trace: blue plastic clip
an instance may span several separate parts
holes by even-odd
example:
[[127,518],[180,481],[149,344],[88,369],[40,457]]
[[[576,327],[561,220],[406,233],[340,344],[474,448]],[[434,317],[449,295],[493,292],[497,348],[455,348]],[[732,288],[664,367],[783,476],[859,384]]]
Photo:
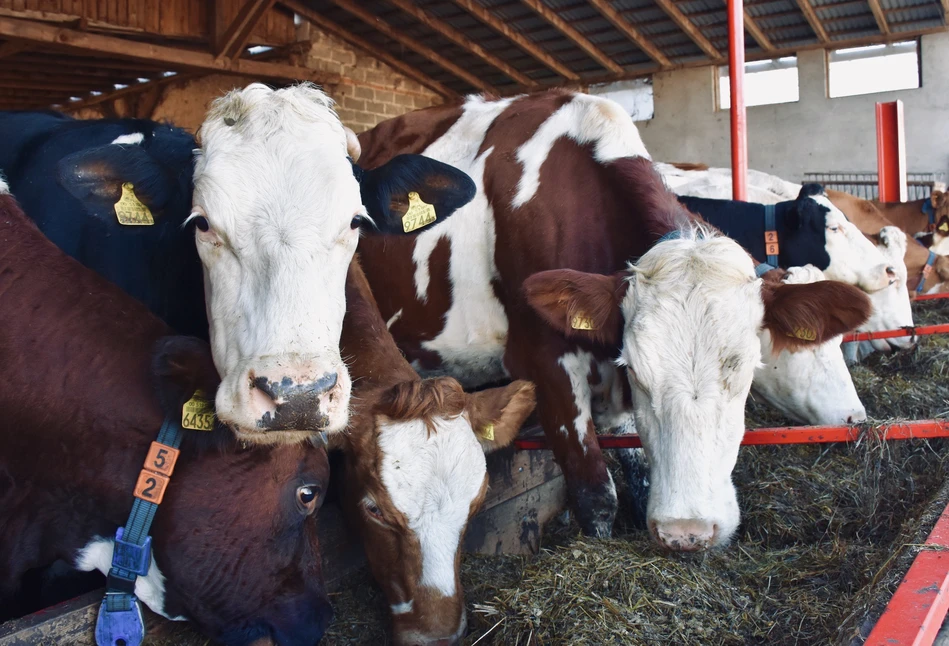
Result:
[[120,526],[116,532],[112,563],[112,568],[120,568],[144,577],[148,574],[151,558],[151,536],[146,537],[143,545],[137,545],[123,540],[124,528]]
[[107,610],[108,599],[114,593],[107,593],[99,609],[95,631],[96,646],[140,646],[145,636],[145,631],[140,604],[136,598],[132,595],[130,610]]

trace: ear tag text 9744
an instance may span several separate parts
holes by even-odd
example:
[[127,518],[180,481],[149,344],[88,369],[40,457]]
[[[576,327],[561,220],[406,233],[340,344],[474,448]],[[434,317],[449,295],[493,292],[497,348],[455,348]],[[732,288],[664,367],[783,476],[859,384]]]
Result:
[[150,211],[137,197],[134,191],[134,187],[132,183],[127,182],[122,184],[122,194],[118,202],[115,203],[114,208],[118,222],[123,225],[131,226],[142,225],[147,226],[154,225],[154,219]]
[[408,233],[424,227],[436,221],[437,218],[434,206],[423,201],[417,192],[413,191],[408,194],[409,202],[409,206],[406,212],[402,217],[403,231]]

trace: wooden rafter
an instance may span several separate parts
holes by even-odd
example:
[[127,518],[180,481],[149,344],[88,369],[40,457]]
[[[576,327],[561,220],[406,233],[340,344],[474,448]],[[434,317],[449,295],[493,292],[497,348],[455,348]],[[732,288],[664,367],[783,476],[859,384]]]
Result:
[[458,6],[463,9],[483,23],[504,36],[536,60],[569,81],[577,81],[581,77],[545,51],[535,43],[499,19],[474,0],[451,0]]
[[564,35],[569,40],[606,69],[615,74],[622,74],[624,69],[598,48],[582,34],[574,28],[540,0],[521,0],[521,2],[543,18]]
[[275,0],[246,0],[239,10],[238,14],[224,32],[219,39],[215,38],[214,53],[216,57],[239,58],[246,47],[253,30],[260,20],[273,5]]
[[442,67],[474,87],[486,92],[498,92],[495,88],[481,79],[426,46],[407,36],[370,12],[360,6],[352,0],[330,0],[335,4],[388,37],[406,46],[428,60]]
[[801,8],[801,12],[804,16],[819,41],[823,43],[829,43],[830,39],[827,35],[827,31],[817,15],[817,13],[811,5],[811,0],[797,0],[797,6]]
[[308,80],[323,84],[339,82],[339,75],[284,64],[237,59],[233,60],[217,59],[210,53],[174,48],[126,39],[89,33],[23,20],[0,17],[0,36],[48,45],[55,45],[154,64],[157,60],[167,66],[284,80]]
[[748,12],[746,8],[744,11],[744,25],[746,30],[764,51],[772,51],[776,48],[752,16]]
[[405,63],[379,47],[352,33],[326,17],[296,0],[281,0],[280,4],[321,29],[362,50],[406,76],[431,89],[446,98],[457,98],[458,94],[428,76],[419,70]]
[[97,96],[87,96],[80,101],[64,103],[62,107],[64,111],[71,112],[99,104],[115,101],[116,99],[138,93],[147,93],[166,86],[172,83],[194,79],[204,75],[200,72],[191,72],[158,79],[145,83],[105,92]]
[[590,4],[596,9],[618,30],[637,46],[661,67],[670,67],[673,63],[635,27],[626,20],[612,5],[608,0],[589,0]]
[[885,15],[880,4],[879,0],[867,0],[874,17],[874,18],[881,33],[886,34],[890,33],[890,29]]
[[691,21],[675,4],[672,0],[655,0],[656,5],[660,7],[693,42],[710,58],[717,61],[722,59],[722,55]]
[[488,52],[482,47],[451,26],[417,6],[413,0],[386,0],[392,5],[407,13],[420,22],[457,45],[465,49],[480,59],[499,70],[517,83],[528,88],[535,87],[537,83],[496,56]]

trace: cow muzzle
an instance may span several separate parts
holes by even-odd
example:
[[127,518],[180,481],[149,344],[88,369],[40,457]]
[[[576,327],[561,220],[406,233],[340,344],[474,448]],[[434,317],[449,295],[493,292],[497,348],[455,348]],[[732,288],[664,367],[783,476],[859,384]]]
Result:
[[661,546],[672,551],[681,552],[693,552],[705,550],[714,545],[717,528],[712,522],[704,519],[675,519],[658,522],[653,520],[648,525],[654,538]]

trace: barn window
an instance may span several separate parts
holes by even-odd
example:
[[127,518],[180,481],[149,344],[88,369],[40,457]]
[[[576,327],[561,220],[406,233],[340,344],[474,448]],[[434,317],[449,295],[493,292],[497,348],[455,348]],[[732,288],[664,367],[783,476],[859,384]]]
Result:
[[919,88],[921,84],[920,61],[918,40],[834,50],[828,53],[828,62],[829,96],[833,98]]
[[613,100],[620,104],[635,121],[643,121],[652,119],[654,115],[654,98],[652,77],[647,77],[625,81],[592,85],[588,89],[589,93],[605,97]]
[[[796,55],[779,58],[745,63],[744,94],[746,107],[795,102],[799,100],[799,81]],[[728,110],[730,106],[730,84],[727,66],[720,66],[718,70],[718,98],[717,105],[720,110]]]

